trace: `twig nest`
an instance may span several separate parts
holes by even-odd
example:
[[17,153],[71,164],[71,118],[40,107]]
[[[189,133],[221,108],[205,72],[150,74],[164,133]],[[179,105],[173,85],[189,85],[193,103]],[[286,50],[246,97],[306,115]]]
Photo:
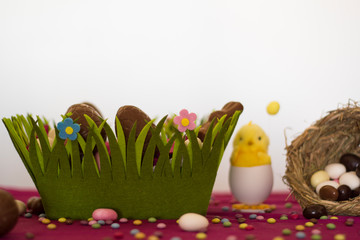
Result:
[[18,219],[19,213],[19,211],[16,203],[14,199],[10,193],[4,190],[0,190],[0,237],[8,233],[16,224]]
[[[291,145],[286,147],[287,153],[287,163],[285,176],[283,178],[284,182],[291,188],[293,194],[303,209],[312,204],[322,204],[326,209],[328,214],[333,215],[347,215],[356,216],[360,215],[360,197],[351,198],[341,202],[342,197],[339,197],[340,201],[331,201],[322,199],[315,191],[314,186],[318,184],[316,180],[311,179],[312,175],[318,171],[323,170],[330,164],[339,163],[342,156],[346,154],[360,156],[360,107],[355,103],[350,102],[346,105],[336,110],[331,111],[324,117],[308,128],[299,136],[291,142]],[[343,163],[348,170],[355,171],[356,166],[347,166]]]

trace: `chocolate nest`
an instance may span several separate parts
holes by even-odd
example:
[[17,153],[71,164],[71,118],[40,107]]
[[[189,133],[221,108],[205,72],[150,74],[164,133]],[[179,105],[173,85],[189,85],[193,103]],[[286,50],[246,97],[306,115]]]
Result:
[[286,146],[287,154],[287,163],[285,175],[282,180],[290,187],[291,193],[303,208],[311,204],[320,204],[325,206],[329,215],[337,215],[360,216],[360,196],[344,201],[332,201],[322,200],[315,192],[310,183],[310,179],[313,173],[319,170],[323,170],[325,166],[331,163],[339,162],[341,156],[346,153],[351,153],[360,156],[360,106],[355,102],[350,102],[336,110],[330,111],[327,115],[305,130],[302,134],[292,141],[290,146]]

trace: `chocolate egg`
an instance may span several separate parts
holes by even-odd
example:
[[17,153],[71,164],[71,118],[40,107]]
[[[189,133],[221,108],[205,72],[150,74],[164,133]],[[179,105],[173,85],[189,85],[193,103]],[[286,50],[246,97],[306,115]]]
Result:
[[319,194],[320,198],[324,200],[336,201],[338,198],[339,194],[338,190],[334,187],[329,185],[325,185],[320,189]]
[[220,118],[226,114],[226,116],[225,120],[226,120],[234,115],[233,114],[237,111],[243,111],[243,105],[239,102],[227,102],[229,103],[225,104],[221,110],[212,112],[209,117],[207,122],[204,123],[200,129],[198,133],[198,137],[199,137],[201,141],[204,141],[205,136],[207,131],[210,126],[213,119],[215,119],[214,122],[215,120],[214,124],[216,124]]
[[339,193],[337,201],[344,201],[349,199],[351,195],[351,190],[349,186],[345,185],[340,185],[337,190],[338,190],[338,194]]
[[357,155],[349,153],[345,153],[347,154],[342,155],[340,159],[340,164],[341,162],[344,166],[345,165],[347,171],[356,171],[357,168],[360,164],[360,157],[357,156]]
[[[116,116],[119,120],[123,130],[125,137],[126,142],[128,141],[131,130],[133,127],[136,122],[136,129],[135,133],[136,137],[137,138],[140,133],[147,123],[151,121],[151,118],[140,109],[134,106],[129,105],[125,105],[125,106],[120,107],[117,112]],[[146,149],[152,135],[151,130],[149,130],[146,137],[144,142],[143,153],[144,153]],[[117,128],[115,124],[115,131],[117,134]],[[153,128],[157,127],[153,124],[152,125],[152,129]]]
[[[79,132],[82,137],[86,140],[89,130],[89,125],[84,116],[84,114],[88,115],[95,123],[98,126],[100,126],[102,122],[101,118],[102,118],[101,114],[91,105],[87,103],[81,103],[79,104],[75,104],[69,107],[66,113],[71,113],[73,114],[69,117],[72,118],[76,123],[80,124],[80,130]],[[106,134],[104,128],[101,132],[101,134],[104,140],[106,139]]]
[[34,197],[30,197],[27,202],[27,207],[30,213],[38,215],[45,212],[43,206],[42,201],[40,197],[32,196]]
[[359,187],[355,188],[355,189],[351,191],[351,198],[354,198],[359,196],[360,194],[360,187]]
[[360,178],[360,164],[356,169],[356,171],[355,171],[357,176]]
[[0,189],[0,237],[6,234],[13,229],[17,222],[19,214],[19,211],[16,203],[12,195],[8,192],[4,190]]
[[304,208],[303,212],[303,216],[308,219],[314,218],[318,219],[322,216],[327,216],[327,211],[325,207],[323,205],[319,204],[311,204]]
[[25,213],[26,209],[26,204],[23,202],[19,200],[15,200],[16,203],[18,208],[19,214],[19,215],[23,215]]

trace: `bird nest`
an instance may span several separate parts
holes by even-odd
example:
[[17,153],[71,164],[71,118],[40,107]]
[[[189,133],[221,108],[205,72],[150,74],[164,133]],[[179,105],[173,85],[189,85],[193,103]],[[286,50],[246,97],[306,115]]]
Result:
[[355,102],[349,102],[348,104],[330,112],[324,117],[308,128],[299,136],[291,142],[291,145],[286,147],[287,153],[287,163],[285,176],[283,178],[284,182],[291,188],[292,193],[303,209],[310,204],[320,204],[326,207],[328,214],[333,215],[339,215],[360,216],[360,196],[344,201],[334,201],[322,200],[315,192],[310,183],[310,179],[313,173],[319,170],[323,170],[327,164],[339,162],[341,156],[346,153],[360,154],[360,106]]

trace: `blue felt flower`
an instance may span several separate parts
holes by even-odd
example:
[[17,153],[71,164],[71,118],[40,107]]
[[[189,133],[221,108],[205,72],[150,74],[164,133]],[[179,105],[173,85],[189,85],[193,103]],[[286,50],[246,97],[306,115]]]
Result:
[[57,125],[57,127],[59,131],[59,137],[64,140],[68,138],[71,140],[75,140],[77,138],[77,134],[80,130],[80,125],[76,123],[73,123],[73,120],[70,118],[66,118],[63,122],[59,122]]

